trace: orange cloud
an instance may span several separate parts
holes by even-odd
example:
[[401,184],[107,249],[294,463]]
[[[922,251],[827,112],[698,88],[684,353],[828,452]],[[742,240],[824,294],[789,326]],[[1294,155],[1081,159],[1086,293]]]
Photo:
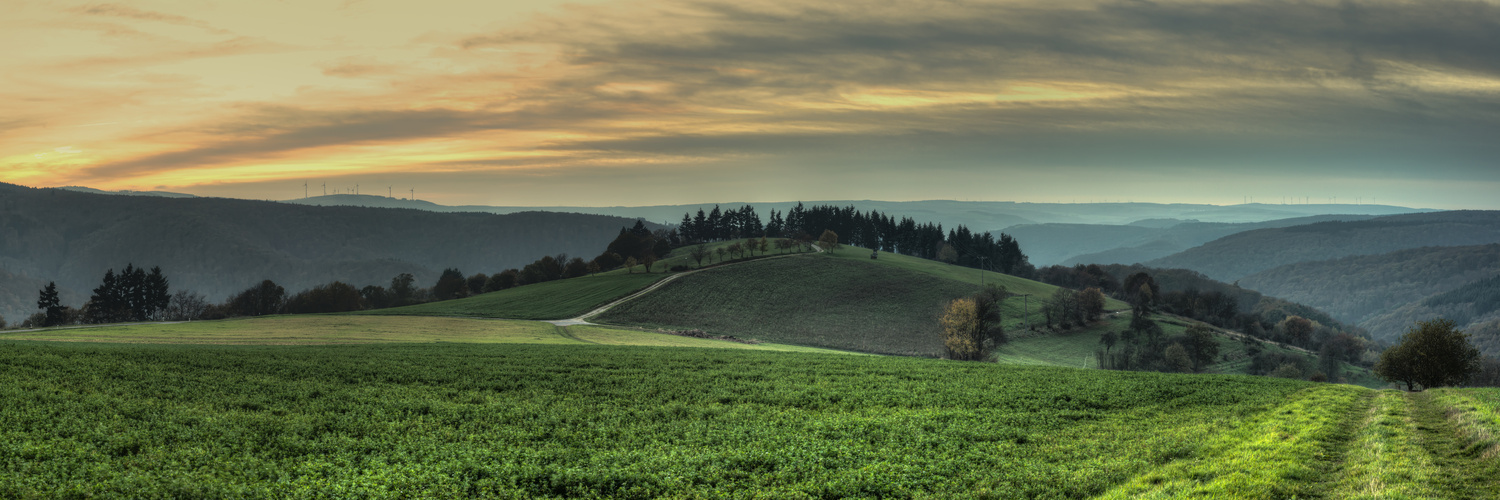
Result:
[[0,64],[0,138],[0,180],[44,185],[87,184],[103,188],[166,189],[329,176],[422,174],[505,181],[520,172],[597,172],[601,169],[715,176],[724,184],[744,166],[791,177],[816,169],[893,173],[894,169],[941,164],[957,177],[1004,168],[1172,168],[1215,163],[1243,168],[1352,172],[1359,161],[1409,161],[1437,155],[1451,177],[1482,176],[1483,158],[1494,158],[1497,119],[1484,111],[1500,103],[1500,64],[1494,57],[1486,22],[1500,22],[1496,9],[1465,1],[1452,11],[1389,3],[1307,3],[1272,7],[1249,1],[1157,4],[1017,2],[857,2],[828,7],[795,2],[693,2],[672,0],[575,6],[525,13],[466,3],[422,6],[399,2],[200,5],[98,4],[66,9],[30,2],[1,24],[0,42],[56,40]]

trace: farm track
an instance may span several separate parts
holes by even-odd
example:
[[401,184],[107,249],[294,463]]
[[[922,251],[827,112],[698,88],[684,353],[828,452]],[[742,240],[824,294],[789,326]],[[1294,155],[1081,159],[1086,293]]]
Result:
[[1432,393],[1425,391],[1418,393],[1405,393],[1406,397],[1414,409],[1413,414],[1420,443],[1439,473],[1434,479],[1438,490],[1450,493],[1450,498],[1465,499],[1487,499],[1500,498],[1500,484],[1493,479],[1500,476],[1500,464],[1492,457],[1484,457],[1481,450],[1470,449],[1454,421],[1459,412],[1437,401]]
[[578,342],[590,344],[598,344],[595,342],[585,340],[573,335],[568,326],[558,325],[554,325],[555,332],[561,337]]
[[1484,456],[1485,447],[1472,445],[1461,429],[1460,415],[1464,412],[1430,392],[1414,393],[1387,390],[1370,392],[1344,418],[1343,429],[1329,439],[1330,459],[1320,493],[1331,498],[1433,498],[1466,499],[1500,498],[1500,465],[1491,457]]
[[[800,253],[792,253],[759,258],[719,265],[707,268],[703,268],[680,272],[662,279],[643,289],[629,295],[606,304],[574,318],[552,321],[548,322],[561,327],[576,325],[592,325],[587,319],[601,314],[618,305],[638,298],[654,291],[683,276],[696,273],[701,271],[738,265],[750,262],[759,262],[767,260],[791,257],[804,254]],[[814,253],[819,253],[823,251],[817,245],[813,245]]]

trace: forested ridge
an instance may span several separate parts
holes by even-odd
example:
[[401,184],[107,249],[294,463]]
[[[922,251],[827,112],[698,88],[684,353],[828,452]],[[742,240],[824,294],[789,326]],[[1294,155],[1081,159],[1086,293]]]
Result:
[[57,281],[64,302],[77,305],[108,269],[120,270],[129,264],[145,267],[161,266],[175,290],[194,290],[216,302],[267,278],[294,291],[337,280],[357,284],[382,284],[401,273],[412,273],[421,282],[434,281],[445,267],[490,273],[523,266],[544,254],[592,255],[635,220],[607,216],[543,212],[507,214],[439,213],[415,210],[350,207],[315,207],[247,200],[103,195],[0,184],[0,277],[0,314],[15,323],[36,311],[37,290],[48,281]]
[[1281,266],[1305,262],[1321,261],[1359,255],[1376,255],[1407,249],[1434,246],[1462,246],[1500,243],[1500,211],[1452,211],[1445,212],[1397,215],[1366,220],[1325,222],[1281,228],[1262,229],[1237,233],[1173,255],[1143,263],[1151,267],[1192,269],[1220,281],[1235,281],[1256,273]]

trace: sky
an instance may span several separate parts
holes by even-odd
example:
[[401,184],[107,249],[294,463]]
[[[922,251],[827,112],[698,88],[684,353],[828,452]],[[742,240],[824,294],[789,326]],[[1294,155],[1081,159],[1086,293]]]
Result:
[[91,2],[6,0],[0,8],[0,182],[37,186],[79,185],[112,190],[159,190],[250,199],[288,199],[327,192],[409,196],[450,205],[591,206],[841,199],[1069,202],[1116,201],[1234,204],[1245,202],[1377,203],[1415,207],[1500,209],[1500,3],[1493,1],[861,1],[662,0],[561,2],[324,0]]

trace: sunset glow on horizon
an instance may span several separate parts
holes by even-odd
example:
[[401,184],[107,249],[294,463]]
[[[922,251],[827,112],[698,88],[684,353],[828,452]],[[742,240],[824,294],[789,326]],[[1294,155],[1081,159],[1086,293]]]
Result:
[[21,0],[0,5],[0,38],[9,49],[0,59],[0,182],[37,186],[79,185],[112,190],[159,190],[254,199],[300,198],[303,185],[362,186],[370,193],[416,189],[420,198],[446,204],[585,206],[834,199],[1063,201],[1081,198],[1236,204],[1247,197],[1364,200],[1415,207],[1500,209],[1500,4],[1491,1],[1403,2],[843,2],[820,5],[775,1],[411,2],[352,0],[294,2],[48,2]]

